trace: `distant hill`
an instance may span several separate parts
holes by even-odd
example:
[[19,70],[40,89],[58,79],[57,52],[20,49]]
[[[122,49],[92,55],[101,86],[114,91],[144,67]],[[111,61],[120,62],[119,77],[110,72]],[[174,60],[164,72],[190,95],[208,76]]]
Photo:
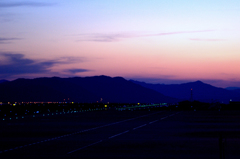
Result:
[[234,91],[216,87],[204,83],[200,81],[193,82],[181,84],[172,84],[168,85],[160,84],[152,84],[130,80],[132,82],[140,85],[146,88],[149,88],[157,91],[167,96],[184,100],[190,100],[191,93],[191,89],[193,89],[193,100],[198,100],[204,102],[216,102],[216,101],[220,102],[229,103],[230,99],[231,99],[235,101],[240,100],[240,93],[236,90]]
[[229,90],[238,90],[239,89],[240,91],[240,87],[228,87],[224,89]]
[[88,77],[80,78],[82,77],[68,78],[60,78],[56,77],[48,78],[24,79],[19,79],[12,81],[8,82],[0,83],[0,101],[61,101],[66,100],[78,102],[93,102],[100,101],[101,97],[104,103],[105,102],[138,103],[136,102],[145,103],[174,102],[178,100],[164,95],[154,90],[152,90],[126,80],[120,77],[115,77],[113,78],[105,76],[97,76],[93,77]]
[[0,80],[0,83],[7,82],[9,81],[6,80]]
[[228,87],[224,89],[230,90],[237,93],[240,93],[240,87]]
[[224,89],[231,90],[240,90],[240,87],[228,87]]

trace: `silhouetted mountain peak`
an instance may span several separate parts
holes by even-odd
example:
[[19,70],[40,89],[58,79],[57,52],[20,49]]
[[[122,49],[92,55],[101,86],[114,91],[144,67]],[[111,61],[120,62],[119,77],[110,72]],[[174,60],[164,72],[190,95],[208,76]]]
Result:
[[202,83],[200,84],[206,84],[199,80],[197,81],[193,82],[196,83],[200,83],[198,84]]
[[[185,85],[200,85],[207,84],[199,80],[197,81],[185,83],[182,83]],[[182,85],[183,84],[178,84],[178,85]]]
[[98,75],[100,76],[87,77],[90,78],[112,78],[109,76],[103,75]]

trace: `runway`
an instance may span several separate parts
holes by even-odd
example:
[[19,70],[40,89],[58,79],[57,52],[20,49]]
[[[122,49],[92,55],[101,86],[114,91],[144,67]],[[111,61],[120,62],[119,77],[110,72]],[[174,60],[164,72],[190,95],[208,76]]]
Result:
[[48,116],[36,118],[32,120],[17,120],[19,121],[1,123],[1,143],[0,158],[7,158],[20,157],[29,158],[108,158],[219,158],[219,135],[223,133],[224,139],[228,142],[224,149],[224,155],[233,158],[239,158],[238,148],[240,145],[239,140],[240,124],[240,116],[235,112],[229,112],[205,111],[200,112],[186,111],[181,112],[175,111],[100,111],[96,112],[89,112],[70,114],[64,114],[57,116]]

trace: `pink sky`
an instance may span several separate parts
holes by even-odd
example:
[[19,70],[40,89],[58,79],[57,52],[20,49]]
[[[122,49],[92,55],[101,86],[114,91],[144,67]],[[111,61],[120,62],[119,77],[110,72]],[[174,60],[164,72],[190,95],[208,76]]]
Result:
[[0,79],[12,80],[18,78],[32,78],[45,76],[49,77],[54,76],[64,77],[105,75],[110,76],[121,76],[127,79],[135,79],[147,82],[162,83],[181,83],[199,80],[220,87],[236,86],[240,87],[240,68],[239,64],[240,58],[240,31],[239,10],[240,2],[236,0],[224,1],[214,0],[210,2],[201,1],[175,0],[171,2],[161,1],[146,1],[130,2],[125,0],[121,1],[82,1],[44,0],[40,1],[2,0],[0,6]]

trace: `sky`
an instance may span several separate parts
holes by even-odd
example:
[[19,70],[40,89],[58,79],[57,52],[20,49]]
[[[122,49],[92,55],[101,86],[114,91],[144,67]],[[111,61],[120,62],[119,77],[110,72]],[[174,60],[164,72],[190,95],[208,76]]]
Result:
[[19,78],[53,77],[73,77],[78,76],[82,77],[104,75],[113,77],[117,76],[149,83],[176,84],[190,82],[199,80],[217,87],[240,87],[240,0],[234,0],[145,0],[23,0],[0,0],[0,79],[13,80]]

